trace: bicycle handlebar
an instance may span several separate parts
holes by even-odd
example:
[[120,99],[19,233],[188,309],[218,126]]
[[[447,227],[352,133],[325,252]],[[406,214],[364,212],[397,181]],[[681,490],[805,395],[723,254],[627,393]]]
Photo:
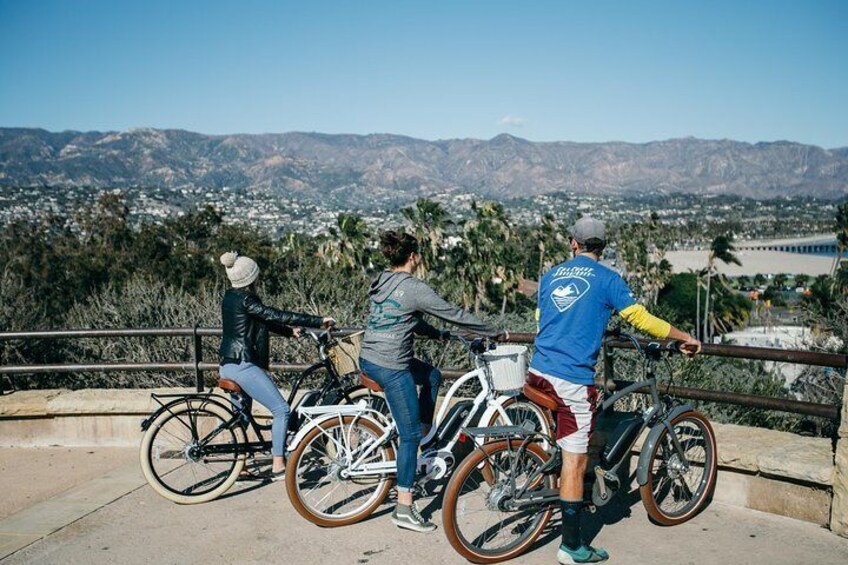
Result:
[[333,326],[321,330],[317,330],[314,328],[303,328],[301,335],[304,337],[310,337],[319,345],[326,345],[332,338]]
[[683,342],[676,340],[669,340],[664,344],[654,341],[650,342],[643,348],[635,336],[618,328],[604,331],[604,337],[611,337],[617,339],[624,339],[632,342],[636,350],[642,355],[649,358],[658,358],[663,352],[680,353],[686,353],[682,348]]
[[486,337],[479,338],[475,338],[470,341],[460,334],[448,333],[448,339],[458,341],[470,353],[476,356],[478,356],[487,351],[493,350],[496,346],[495,342]]

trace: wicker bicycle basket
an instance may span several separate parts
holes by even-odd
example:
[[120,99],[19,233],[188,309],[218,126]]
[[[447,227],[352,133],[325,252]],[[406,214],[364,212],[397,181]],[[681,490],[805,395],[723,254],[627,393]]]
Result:
[[328,355],[337,373],[341,376],[360,371],[359,364],[359,357],[364,331],[360,331],[340,338],[336,338],[336,344],[328,350]]

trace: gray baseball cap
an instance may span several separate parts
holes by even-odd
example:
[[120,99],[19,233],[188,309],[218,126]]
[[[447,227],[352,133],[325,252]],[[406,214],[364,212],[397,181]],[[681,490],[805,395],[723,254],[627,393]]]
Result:
[[578,243],[583,244],[590,239],[598,239],[606,242],[605,227],[603,222],[590,216],[584,216],[576,221],[574,225],[570,227],[571,234]]

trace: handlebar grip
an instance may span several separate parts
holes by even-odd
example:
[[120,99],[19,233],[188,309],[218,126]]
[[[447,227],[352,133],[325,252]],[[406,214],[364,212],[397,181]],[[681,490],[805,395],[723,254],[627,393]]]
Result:
[[666,347],[667,350],[677,353],[682,353],[682,348],[683,342],[676,340],[671,340],[667,342]]
[[486,351],[487,347],[486,342],[483,338],[476,338],[470,342],[469,346],[469,350],[473,353],[478,355]]

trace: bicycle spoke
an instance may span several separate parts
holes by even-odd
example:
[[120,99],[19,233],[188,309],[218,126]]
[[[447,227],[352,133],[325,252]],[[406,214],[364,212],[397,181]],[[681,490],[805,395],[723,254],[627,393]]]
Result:
[[[173,493],[187,495],[201,495],[218,487],[231,473],[234,467],[240,460],[231,454],[203,454],[202,449],[193,438],[207,437],[211,443],[218,445],[235,444],[236,440],[233,432],[224,426],[225,420],[215,413],[189,405],[173,410],[158,426],[151,442],[149,460],[152,471],[158,483]],[[211,432],[217,430],[215,437],[211,437]],[[191,426],[185,425],[187,419]]]
[[[465,544],[480,553],[500,554],[524,540],[537,526],[542,515],[537,506],[505,512],[498,502],[500,498],[516,495],[524,485],[531,484],[530,493],[535,488],[544,487],[544,481],[553,482],[550,478],[537,481],[535,473],[544,463],[539,457],[528,452],[501,450],[489,457],[484,468],[476,468],[463,481],[459,488],[454,517],[457,532]],[[489,481],[483,471],[486,467],[492,472]],[[513,483],[518,490],[513,492]]]
[[[370,504],[383,487],[387,478],[379,476],[375,478],[345,477],[341,475],[362,453],[362,446],[380,439],[374,431],[356,423],[345,423],[341,425],[333,425],[315,435],[303,449],[295,471],[298,498],[316,515],[338,518],[357,513],[362,508]],[[384,447],[379,445],[359,464],[378,463],[386,460]]]
[[[712,446],[708,444],[708,438],[699,419],[692,417],[683,419],[673,426],[672,432],[665,432],[663,444],[657,448],[654,458],[652,472],[653,477],[652,496],[658,510],[664,515],[672,518],[686,514],[702,501],[709,477],[707,465],[714,466]],[[671,434],[677,438],[676,446]]]

